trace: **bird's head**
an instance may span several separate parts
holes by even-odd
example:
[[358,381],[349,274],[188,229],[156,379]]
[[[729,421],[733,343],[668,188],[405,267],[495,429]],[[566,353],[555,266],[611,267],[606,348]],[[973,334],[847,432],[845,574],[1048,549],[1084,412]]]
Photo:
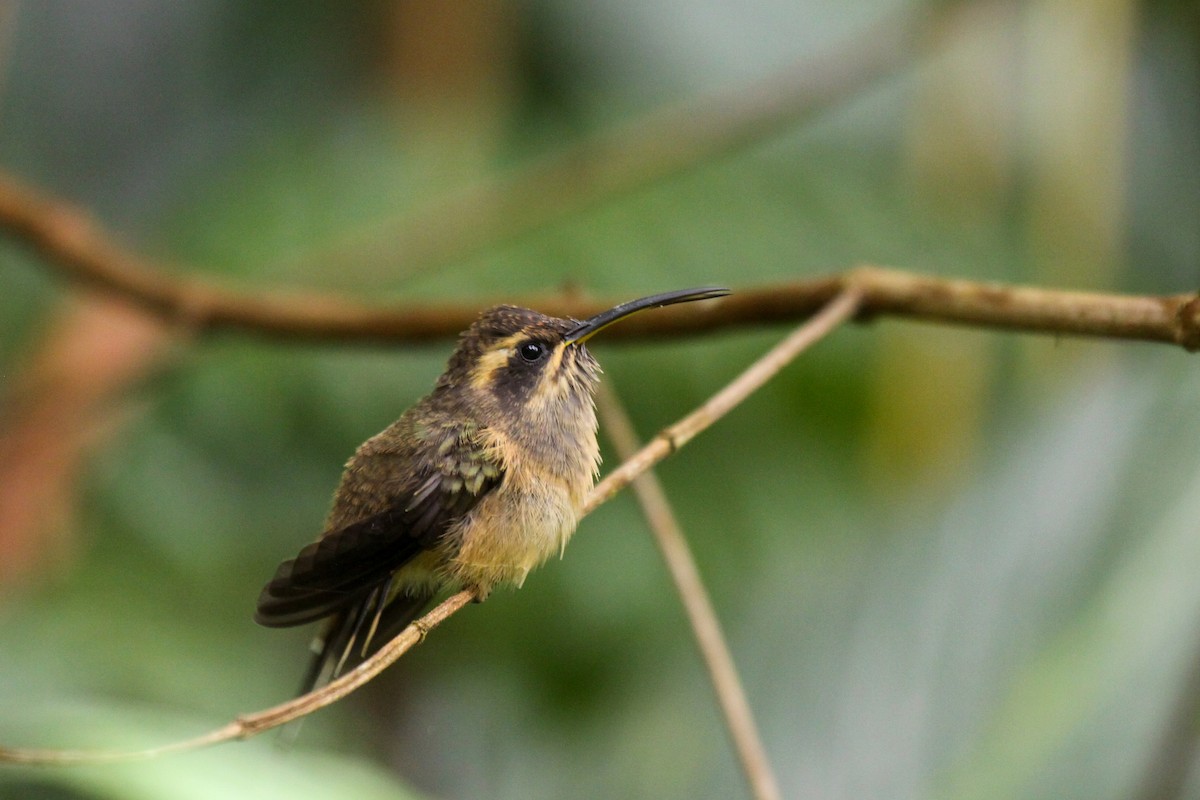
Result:
[[558,416],[580,406],[589,407],[600,369],[584,344],[593,336],[616,322],[645,309],[724,296],[730,290],[719,288],[700,288],[658,294],[621,304],[583,321],[553,317],[527,309],[510,306],[498,306],[482,313],[475,323],[463,334],[437,389],[442,391],[468,394],[475,399],[488,398],[498,411],[525,419],[544,419]]

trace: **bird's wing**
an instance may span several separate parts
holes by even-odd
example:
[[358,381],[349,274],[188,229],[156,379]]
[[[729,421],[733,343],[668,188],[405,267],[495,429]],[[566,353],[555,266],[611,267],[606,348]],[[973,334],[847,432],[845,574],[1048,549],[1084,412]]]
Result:
[[297,556],[282,563],[261,592],[255,616],[256,622],[269,627],[287,627],[314,621],[362,601],[391,576],[393,572],[424,551],[434,547],[447,530],[501,483],[504,474],[502,465],[479,446],[473,430],[462,428],[441,430],[430,468],[392,499],[385,510],[326,533],[323,537],[302,549]]

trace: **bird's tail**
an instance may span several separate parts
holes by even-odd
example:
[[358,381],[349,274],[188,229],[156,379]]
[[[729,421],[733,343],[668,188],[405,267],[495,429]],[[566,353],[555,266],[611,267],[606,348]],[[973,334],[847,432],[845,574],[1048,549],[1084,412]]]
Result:
[[331,617],[312,643],[313,655],[300,687],[300,694],[306,694],[340,676],[343,672],[356,666],[397,635],[423,612],[433,598],[433,594],[399,595],[387,603],[388,586],[383,585],[356,603]]
[[[373,592],[365,598],[331,617],[312,642],[313,654],[297,695],[305,695],[337,678],[344,670],[355,666],[397,635],[422,613],[433,598],[433,594],[403,595],[386,604],[386,586],[378,592]],[[287,724],[281,729],[277,744],[286,751],[296,741],[303,717]],[[377,603],[371,599],[377,596],[381,599]],[[361,645],[356,648],[355,643],[361,640]]]

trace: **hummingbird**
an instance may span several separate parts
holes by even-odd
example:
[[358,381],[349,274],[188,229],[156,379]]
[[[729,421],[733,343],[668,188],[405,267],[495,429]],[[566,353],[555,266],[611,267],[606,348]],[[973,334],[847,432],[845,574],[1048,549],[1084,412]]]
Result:
[[313,644],[313,657],[301,687],[302,694],[338,676],[346,664],[368,656],[373,642],[386,642],[421,614],[441,590],[470,589],[480,602],[497,586],[521,586],[530,571],[556,553],[561,555],[578,522],[582,506],[597,477],[600,462],[594,396],[601,370],[584,343],[603,329],[641,310],[725,296],[729,289],[708,287],[657,294],[623,303],[583,321],[548,316],[529,309],[502,305],[483,312],[463,334],[434,388],[383,431],[363,443],[346,464],[321,536],[279,566],[258,597],[255,620],[266,627],[291,627],[329,618]]

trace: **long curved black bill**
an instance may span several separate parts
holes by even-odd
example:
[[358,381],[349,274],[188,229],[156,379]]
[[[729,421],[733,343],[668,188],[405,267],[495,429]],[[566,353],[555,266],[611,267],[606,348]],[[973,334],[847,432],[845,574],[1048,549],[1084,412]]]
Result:
[[653,295],[623,303],[585,320],[566,334],[564,343],[569,344],[582,343],[603,329],[632,314],[646,309],[662,307],[675,304],[715,298],[732,294],[730,289],[719,287],[705,287],[699,288],[673,291]]

